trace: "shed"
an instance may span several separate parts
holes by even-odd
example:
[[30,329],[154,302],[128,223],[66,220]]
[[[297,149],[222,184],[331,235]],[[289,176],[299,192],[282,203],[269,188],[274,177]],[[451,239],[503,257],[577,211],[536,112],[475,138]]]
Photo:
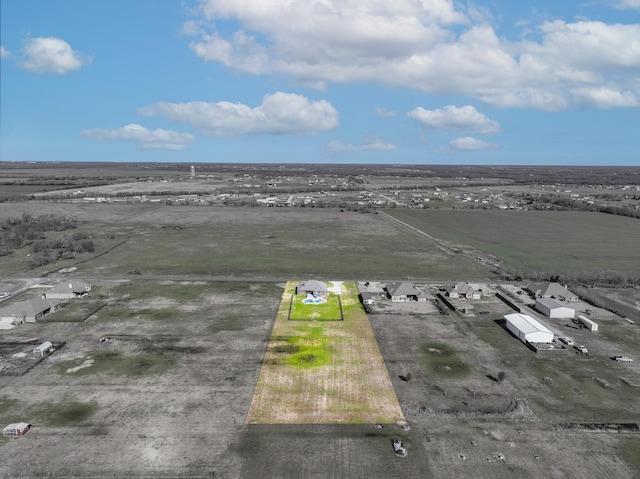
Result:
[[3,430],[3,436],[8,437],[12,437],[21,436],[27,433],[31,427],[31,424],[23,422],[18,423],[13,423],[6,426]]
[[40,356],[43,356],[49,352],[53,350],[53,345],[50,341],[46,341],[33,349],[33,354],[36,354]]
[[552,343],[554,335],[551,331],[535,319],[527,315],[515,313],[504,316],[506,323],[506,328],[510,331],[524,343]]
[[535,309],[544,315],[551,318],[575,318],[575,311],[573,308],[566,306],[566,304],[551,298],[541,298],[536,301],[535,305]]
[[583,315],[578,315],[578,321],[584,326],[592,332],[597,332],[598,330],[598,324],[592,320]]

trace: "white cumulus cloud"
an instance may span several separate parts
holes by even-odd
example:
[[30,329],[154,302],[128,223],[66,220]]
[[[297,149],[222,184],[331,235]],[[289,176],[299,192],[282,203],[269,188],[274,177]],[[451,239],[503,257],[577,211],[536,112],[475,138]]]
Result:
[[312,101],[301,95],[279,92],[271,94],[265,95],[261,105],[254,107],[239,103],[232,103],[224,101],[215,103],[201,102],[175,103],[160,102],[139,109],[138,114],[145,116],[161,116],[174,121],[190,124],[193,128],[205,135],[215,137],[229,137],[246,134],[306,134],[333,129],[338,125],[338,111],[326,100]]
[[336,140],[329,143],[329,148],[334,151],[338,152],[343,151],[389,151],[398,149],[396,145],[385,141],[379,138],[368,138],[363,144],[357,145],[349,143],[344,143]]
[[396,112],[394,111],[383,108],[376,108],[375,112],[377,116],[384,118],[392,118],[396,116]]
[[495,149],[499,146],[471,137],[462,137],[450,141],[449,146],[444,150],[455,151],[469,151],[480,150]]
[[[201,0],[197,16],[183,27],[195,37],[190,46],[193,52],[205,61],[217,62],[231,69],[256,75],[286,73],[302,84],[325,90],[330,83],[350,83],[369,82],[403,88],[410,88],[435,94],[458,94],[470,96],[492,106],[533,108],[552,111],[565,109],[576,105],[603,108],[629,105],[612,95],[610,104],[598,100],[588,104],[584,95],[575,97],[573,92],[583,89],[616,89],[620,95],[640,95],[640,41],[640,23],[612,24],[596,21],[567,22],[559,20],[542,23],[521,38],[512,40],[499,36],[487,20],[491,13],[481,14],[471,5],[462,10],[462,3],[451,0],[326,0],[311,2],[307,0]],[[616,6],[635,9],[639,0],[617,0]]]
[[112,129],[97,128],[82,131],[81,135],[87,138],[98,140],[129,141],[135,143],[139,149],[151,149],[182,150],[195,140],[195,136],[191,134],[183,133],[162,129],[150,130],[138,124],[130,124],[120,128]]
[[4,46],[0,45],[0,58],[7,58],[12,55],[11,54]]
[[611,3],[614,8],[615,8],[623,10],[630,9],[640,9],[640,0],[615,0]]
[[490,134],[498,132],[501,129],[498,123],[489,119],[483,114],[477,111],[473,106],[467,105],[460,107],[449,105],[441,109],[429,110],[419,107],[408,112],[407,116],[418,121],[423,127],[434,129],[464,131],[481,134]]
[[22,50],[23,59],[19,64],[24,69],[32,72],[41,73],[49,73],[64,74],[70,71],[77,70],[85,64],[91,63],[91,59],[83,57],[79,52],[73,50],[67,42],[59,38],[51,37],[40,37],[36,38],[31,38],[27,41]]

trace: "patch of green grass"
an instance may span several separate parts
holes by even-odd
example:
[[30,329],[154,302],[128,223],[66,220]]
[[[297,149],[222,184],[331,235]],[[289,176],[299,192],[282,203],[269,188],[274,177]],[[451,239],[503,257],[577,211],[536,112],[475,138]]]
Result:
[[318,367],[327,364],[331,361],[331,354],[328,348],[328,340],[325,336],[323,327],[303,326],[296,329],[300,332],[300,335],[283,338],[277,338],[279,343],[274,347],[277,352],[289,354],[282,362],[284,364],[298,368],[307,369]]
[[624,436],[619,438],[618,453],[619,457],[626,462],[635,473],[633,477],[640,478],[640,437]]
[[333,293],[330,293],[325,303],[304,303],[305,295],[294,295],[292,298],[291,311],[290,309],[289,320],[296,321],[304,320],[307,321],[311,320],[320,321],[339,321],[343,320],[339,297]]
[[58,403],[44,403],[37,406],[33,413],[34,423],[55,427],[72,425],[81,423],[91,417],[97,408],[97,404],[93,402],[89,403],[84,403],[72,401],[65,401]]
[[[97,374],[103,372],[122,375],[131,377],[135,377],[158,374],[162,374],[175,365],[176,360],[173,354],[162,351],[149,352],[141,354],[126,356],[116,351],[100,351],[92,354],[87,358],[82,358],[64,362],[59,364],[59,370],[60,374],[70,374],[80,376]],[[88,360],[93,360],[90,365],[73,372],[67,372],[67,370],[78,367],[84,364]]]
[[448,344],[439,342],[428,342],[421,345],[421,350],[426,371],[435,376],[450,379],[458,379],[468,376],[471,371],[471,367],[458,357],[458,351]]

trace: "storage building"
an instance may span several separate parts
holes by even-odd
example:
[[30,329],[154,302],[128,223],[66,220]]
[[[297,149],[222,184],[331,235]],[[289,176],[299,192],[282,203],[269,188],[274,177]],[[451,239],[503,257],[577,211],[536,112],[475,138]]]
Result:
[[549,343],[553,342],[553,333],[546,327],[530,316],[518,313],[512,313],[514,314],[505,315],[506,325],[507,329],[510,331],[524,343]]
[[53,346],[51,342],[47,341],[46,341],[41,344],[35,348],[34,347],[33,353],[42,356],[53,350]]
[[19,423],[15,423],[7,425],[3,430],[3,436],[8,437],[22,436],[28,432],[31,427],[29,423],[21,422]]
[[551,298],[544,298],[536,300],[535,309],[544,315],[551,318],[575,318],[575,311],[573,308],[566,306],[566,304]]

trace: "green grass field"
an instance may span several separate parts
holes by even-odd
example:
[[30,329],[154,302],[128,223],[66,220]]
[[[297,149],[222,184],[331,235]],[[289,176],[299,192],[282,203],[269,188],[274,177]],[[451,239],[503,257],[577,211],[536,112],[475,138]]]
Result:
[[553,211],[440,210],[417,210],[395,209],[387,211],[389,214],[435,237],[453,243],[470,245],[503,259],[507,268],[527,274],[535,273],[558,274],[569,272],[586,272],[602,270],[639,271],[640,264],[630,259],[638,257],[638,239],[640,235],[640,223],[637,219],[600,213]]
[[306,295],[294,295],[292,298],[291,307],[289,315],[289,320],[296,321],[341,321],[343,319],[339,297],[333,293],[329,293],[326,303],[304,303]]
[[[310,214],[308,219],[291,225],[286,212],[273,218],[266,218],[263,224],[254,219],[243,222],[243,213],[239,210],[233,222],[206,225],[196,224],[178,230],[164,229],[151,223],[139,223],[116,225],[109,223],[83,223],[82,228],[109,232],[96,240],[96,257],[79,265],[82,274],[124,275],[135,273],[146,275],[187,275],[298,277],[328,276],[350,278],[430,279],[487,278],[487,270],[470,262],[446,254],[427,238],[420,238],[392,224],[376,214],[333,213]],[[7,262],[12,272],[29,271],[24,251],[0,259],[0,268]],[[33,270],[33,274],[40,274],[58,267],[73,265],[73,260]],[[114,244],[120,244],[102,256],[97,255]],[[117,243],[126,237],[127,241],[122,244]]]

